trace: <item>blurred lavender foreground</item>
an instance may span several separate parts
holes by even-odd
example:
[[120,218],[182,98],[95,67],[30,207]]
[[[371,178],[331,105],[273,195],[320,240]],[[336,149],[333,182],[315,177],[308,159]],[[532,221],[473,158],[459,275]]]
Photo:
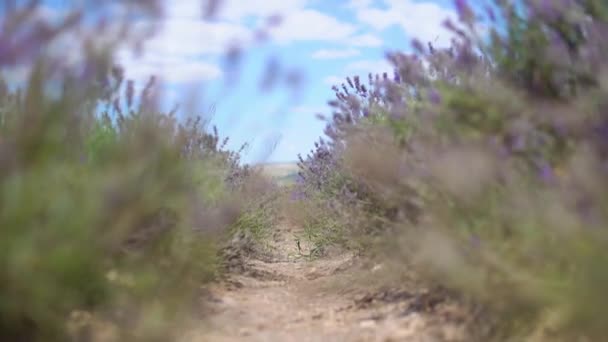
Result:
[[[432,43],[413,41],[411,54],[394,51],[385,54],[396,72],[350,77],[335,87],[325,134],[308,156],[300,158],[297,178],[283,164],[279,183],[242,163],[240,152],[227,149],[227,141],[201,117],[163,110],[162,85],[153,74],[144,85],[126,78],[127,71],[114,60],[118,51],[142,52],[145,41],[154,35],[164,14],[161,1],[80,1],[69,12],[51,15],[40,1],[4,0],[0,12],[0,341],[175,341],[200,307],[201,286],[256,265],[249,278],[267,278],[268,287],[233,282],[242,301],[234,304],[240,317],[252,316],[255,329],[274,329],[285,336],[291,323],[313,322],[302,328],[308,338],[325,333],[318,321],[357,322],[355,327],[339,326],[339,333],[367,331],[385,317],[379,314],[359,323],[355,310],[377,303],[409,301],[399,319],[415,311],[433,316],[445,297],[467,310],[467,341],[604,341],[608,335],[608,230],[608,165],[608,4],[602,0],[493,0],[485,7],[467,0],[454,0],[458,19],[443,22],[453,37],[450,48],[438,48]],[[390,284],[414,277],[419,288],[360,298],[348,304],[348,290],[328,293],[318,280],[347,270],[358,273],[347,281],[351,287],[359,279]],[[226,52],[229,81],[236,81],[242,49],[231,45]],[[222,0],[201,1],[203,20],[211,20],[222,6]],[[271,61],[261,84],[265,90],[275,81],[277,61]],[[294,250],[300,263],[272,259]],[[371,261],[380,266],[368,270],[351,265]],[[319,304],[332,310],[331,314],[309,310]],[[301,75],[289,72],[286,78],[297,85]],[[270,17],[267,26],[279,25],[280,17]],[[259,31],[254,39],[265,40],[265,32]]]
[[[200,118],[184,120],[160,110],[161,96],[157,80],[153,76],[145,86],[123,78],[126,71],[112,61],[118,49],[141,49],[143,41],[154,33],[162,13],[161,1],[114,1],[76,2],[66,13],[54,13],[38,1],[16,1],[4,0],[0,8],[0,272],[0,341],[63,341],[70,340],[170,341],[183,316],[190,313],[200,285],[216,276],[219,264],[218,249],[230,227],[253,202],[251,179],[256,177],[240,161],[238,152],[227,151],[217,131],[209,132]],[[238,191],[238,200],[232,195]]]
[[[311,155],[301,159],[300,192],[317,203],[318,211],[330,213],[332,227],[341,222],[347,243],[382,256],[383,260],[396,265],[392,275],[410,270],[402,265],[410,264],[432,284],[438,284],[467,301],[483,307],[485,325],[493,325],[480,340],[604,341],[607,335],[608,297],[605,290],[608,285],[608,202],[606,146],[608,51],[608,6],[605,1],[585,0],[563,1],[495,1],[480,12],[477,1],[455,0],[460,20],[443,23],[453,34],[452,48],[442,50],[424,42],[413,41],[414,55],[392,52],[386,55],[396,70],[395,75],[369,75],[369,79],[350,78],[340,87],[334,87],[337,98],[329,103],[335,110],[325,129],[330,141],[321,141]],[[308,219],[318,227],[321,243],[335,240],[335,228],[327,232],[315,213]]]

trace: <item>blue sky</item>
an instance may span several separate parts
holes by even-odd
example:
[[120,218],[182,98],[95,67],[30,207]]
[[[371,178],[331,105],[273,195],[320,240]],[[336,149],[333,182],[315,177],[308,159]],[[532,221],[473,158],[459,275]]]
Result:
[[[391,67],[384,59],[385,50],[408,50],[412,38],[417,37],[424,41],[434,41],[439,45],[446,45],[450,37],[441,24],[446,17],[455,17],[451,0],[224,0],[215,19],[211,21],[202,19],[202,0],[165,0],[166,14],[161,30],[144,45],[144,56],[136,57],[129,51],[119,51],[117,60],[126,67],[126,75],[142,85],[150,74],[155,74],[163,80],[166,91],[166,106],[185,101],[190,89],[197,88],[197,105],[201,112],[213,104],[217,107],[211,122],[217,126],[222,136],[231,136],[230,147],[235,148],[246,142],[252,144],[243,159],[247,162],[274,162],[295,160],[298,153],[307,154],[322,133],[325,124],[316,118],[315,113],[328,113],[327,101],[333,98],[331,85],[340,82],[348,75],[362,75],[365,80],[368,72],[391,72]],[[282,79],[271,91],[261,92],[259,83],[270,58],[277,60],[282,74],[297,72],[303,80],[300,90],[294,98],[292,88]],[[232,68],[223,63],[223,52],[236,41],[245,48],[237,84],[226,87]],[[256,43],[255,32],[266,24],[265,18],[278,14],[282,19],[279,25],[268,30],[268,41],[262,44]],[[52,5],[69,5],[70,1],[52,0]],[[268,147],[274,144],[276,148],[270,152]]]

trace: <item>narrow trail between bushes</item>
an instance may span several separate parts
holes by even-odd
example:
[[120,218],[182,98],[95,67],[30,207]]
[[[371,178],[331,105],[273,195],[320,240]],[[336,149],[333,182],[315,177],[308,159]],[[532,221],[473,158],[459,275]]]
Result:
[[223,281],[211,287],[204,300],[205,314],[183,338],[183,342],[220,341],[466,341],[465,330],[466,313],[448,300],[421,287],[400,282],[400,287],[389,287],[363,282],[357,279],[373,279],[381,274],[382,266],[367,266],[352,254],[339,253],[312,260],[306,256],[306,245],[300,252],[294,239],[299,230],[284,223],[277,230],[269,242],[269,253],[265,256],[246,260],[240,270],[233,272]]

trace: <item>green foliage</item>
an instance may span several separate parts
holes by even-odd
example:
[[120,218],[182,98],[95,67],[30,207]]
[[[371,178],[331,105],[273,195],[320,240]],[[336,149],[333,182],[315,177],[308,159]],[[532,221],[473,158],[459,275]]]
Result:
[[[407,258],[428,280],[452,289],[476,303],[480,303],[499,318],[494,335],[482,339],[521,340],[530,337],[540,340],[602,340],[608,331],[603,323],[608,305],[601,289],[608,286],[606,269],[608,201],[605,180],[608,133],[605,100],[608,90],[606,82],[607,7],[603,2],[587,0],[560,3],[529,1],[520,10],[504,0],[495,2],[501,17],[491,29],[488,43],[480,39],[466,1],[459,1],[461,24],[448,23],[457,36],[452,49],[422,49],[415,57],[397,53],[389,55],[399,77],[379,79],[367,90],[348,79],[352,92],[336,90],[335,114],[326,131],[331,138],[303,162],[304,187],[323,196],[308,195],[308,200],[339,208],[328,222],[310,221],[316,239],[329,222],[338,222],[353,240],[362,232],[369,235],[379,232],[384,236],[378,246],[388,258]],[[331,176],[337,173],[349,182],[336,187]],[[364,219],[352,221],[352,212],[358,212]],[[420,68],[421,58],[429,67]],[[327,234],[335,229],[329,223]]]
[[110,154],[112,148],[115,147],[118,142],[118,133],[116,130],[108,120],[96,120],[86,142],[86,155],[90,158],[90,162],[96,164],[102,164],[105,159],[109,158],[108,154]]
[[252,238],[255,243],[261,244],[270,236],[271,230],[275,225],[276,211],[274,204],[266,202],[258,203],[245,210],[231,227],[233,234],[242,232]]
[[[213,136],[194,124],[180,124],[168,114],[160,113],[150,107],[130,111],[111,120],[108,113],[100,115],[88,103],[98,101],[95,94],[68,88],[50,97],[43,90],[48,81],[43,67],[33,73],[24,94],[6,91],[1,99],[0,142],[0,259],[1,266],[0,339],[15,341],[64,341],[87,330],[97,334],[94,321],[104,322],[113,332],[113,340],[142,341],[171,339],[181,316],[188,313],[201,284],[212,279],[217,271],[217,243],[240,209],[235,206],[231,216],[214,214],[210,209],[222,206],[230,190],[226,179],[241,167],[234,164],[233,155],[220,150],[211,138],[208,144],[193,146],[187,142]],[[74,331],[71,317],[78,312],[89,312],[94,319]],[[192,154],[183,153],[186,146]]]
[[260,172],[252,172],[247,186],[243,187],[238,195],[238,199],[233,198],[232,201],[244,203],[239,215],[229,228],[230,235],[233,240],[231,244],[238,243],[240,249],[239,253],[257,254],[268,252],[268,241],[273,238],[272,234],[277,225],[280,214],[280,203],[283,191],[275,182]]
[[298,240],[303,240],[311,247],[307,257],[313,258],[322,256],[329,247],[336,246],[346,246],[347,242],[343,224],[338,218],[332,216],[327,210],[318,207],[314,209],[310,208],[305,208],[302,210],[307,210],[304,221],[302,224],[303,231],[298,235]]
[[[0,245],[0,341],[173,341],[183,316],[191,313],[200,287],[217,275],[221,263],[218,248],[235,222],[259,233],[269,225],[269,207],[264,203],[254,210],[249,207],[258,189],[250,190],[250,170],[241,164],[239,152],[226,150],[227,138],[221,141],[215,128],[211,133],[202,118],[176,118],[176,110],[168,113],[159,109],[162,97],[154,75],[139,94],[135,94],[135,82],[124,79],[126,72],[111,59],[117,52],[140,46],[161,15],[161,1],[147,1],[122,4],[111,1],[99,1],[93,6],[80,7],[57,16],[40,15],[42,4],[34,1],[10,3],[3,7],[2,55],[0,61]],[[27,81],[7,77],[22,73],[28,76]]]

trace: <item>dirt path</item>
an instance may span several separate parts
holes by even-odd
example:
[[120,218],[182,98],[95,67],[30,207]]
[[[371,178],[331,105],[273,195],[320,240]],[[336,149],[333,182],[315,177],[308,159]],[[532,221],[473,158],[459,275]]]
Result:
[[183,342],[216,341],[423,341],[464,341],[464,313],[455,306],[423,290],[405,286],[389,289],[369,285],[363,286],[354,280],[357,274],[366,273],[368,278],[374,277],[379,268],[363,269],[352,254],[339,254],[329,257],[315,260],[299,257],[294,238],[295,231],[283,226],[277,233],[271,243],[272,256],[265,260],[247,260],[244,273],[232,275],[225,281],[212,287],[206,304],[208,308],[207,319],[196,323],[196,329],[183,338]]

